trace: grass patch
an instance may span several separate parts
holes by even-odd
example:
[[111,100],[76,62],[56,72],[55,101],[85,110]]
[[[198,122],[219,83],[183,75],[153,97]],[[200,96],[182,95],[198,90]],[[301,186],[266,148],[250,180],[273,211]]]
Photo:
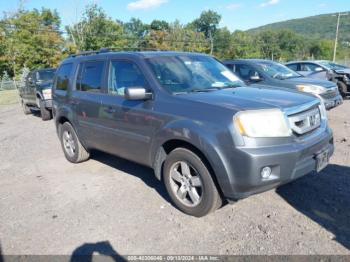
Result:
[[0,105],[8,105],[18,103],[19,99],[18,91],[16,90],[7,90],[3,91],[0,91]]

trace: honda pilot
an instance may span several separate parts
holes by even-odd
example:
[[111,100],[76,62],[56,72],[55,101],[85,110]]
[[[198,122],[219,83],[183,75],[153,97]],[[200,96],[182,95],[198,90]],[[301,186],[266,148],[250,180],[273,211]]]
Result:
[[320,171],[325,168],[334,149],[332,131],[328,126],[324,107],[315,96],[301,93],[262,88],[247,88],[244,83],[217,60],[210,56],[195,53],[155,51],[141,52],[114,52],[104,49],[99,51],[83,53],[71,56],[61,63],[56,73],[53,89],[53,113],[58,134],[64,154],[68,161],[76,163],[88,160],[91,150],[100,150],[152,168],[157,178],[162,181],[174,205],[184,212],[194,216],[203,216],[220,207],[223,200],[235,201],[266,190],[272,189],[301,177],[313,171]]

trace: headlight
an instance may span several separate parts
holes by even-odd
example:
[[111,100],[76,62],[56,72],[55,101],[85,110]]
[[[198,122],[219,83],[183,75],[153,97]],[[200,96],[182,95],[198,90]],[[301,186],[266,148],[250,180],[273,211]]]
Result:
[[240,133],[242,135],[250,137],[287,137],[291,135],[291,129],[290,129],[285,116],[280,109],[265,109],[263,110],[259,110],[243,111],[234,116],[234,123],[235,127]]
[[51,89],[45,89],[42,91],[44,99],[51,99],[52,96],[50,95],[52,94]]
[[305,92],[315,94],[320,94],[326,91],[326,88],[322,87],[323,86],[313,85],[297,85],[297,89],[302,92]]

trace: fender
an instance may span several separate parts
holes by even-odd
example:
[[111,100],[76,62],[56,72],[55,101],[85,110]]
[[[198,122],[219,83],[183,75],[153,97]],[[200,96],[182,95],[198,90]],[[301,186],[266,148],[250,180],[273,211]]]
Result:
[[162,128],[153,138],[150,154],[151,160],[150,160],[155,171],[155,174],[158,179],[161,179],[161,166],[166,157],[166,153],[162,145],[171,140],[179,140],[187,143],[198,149],[204,156],[209,163],[214,173],[215,178],[219,184],[223,192],[230,190],[230,182],[229,169],[226,163],[228,163],[220,149],[219,142],[215,135],[216,130],[220,130],[214,126],[204,125],[203,123],[185,119],[181,119],[173,121],[162,127]]
[[78,129],[76,125],[75,127],[74,114],[74,113],[71,107],[66,106],[68,105],[64,105],[60,107],[58,111],[56,109],[55,112],[55,123],[57,135],[59,136],[59,130],[60,120],[63,118],[67,119],[73,127],[76,133],[79,138],[79,140],[84,147],[87,148],[85,142],[79,134],[79,127]]

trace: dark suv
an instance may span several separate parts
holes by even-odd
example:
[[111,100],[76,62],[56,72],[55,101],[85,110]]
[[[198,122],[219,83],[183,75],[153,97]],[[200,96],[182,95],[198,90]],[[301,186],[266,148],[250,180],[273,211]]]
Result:
[[49,120],[52,118],[51,110],[52,106],[52,99],[51,95],[53,79],[55,73],[55,69],[47,68],[49,69],[43,69],[31,71],[26,78],[24,85],[19,89],[19,93],[23,110],[25,114],[31,114],[31,108],[40,108],[41,116],[44,121]]
[[249,88],[222,64],[210,56],[195,53],[173,52],[112,52],[103,50],[72,56],[63,61],[57,71],[53,89],[53,111],[58,135],[66,158],[74,164],[88,159],[90,150],[95,149],[119,156],[153,168],[158,179],[163,181],[174,204],[185,213],[196,216],[203,216],[221,206],[222,199],[235,200],[268,190],[298,178],[314,170],[320,171],[325,167],[334,150],[332,132],[328,126],[324,108],[319,99],[311,95],[294,92],[261,88]]

